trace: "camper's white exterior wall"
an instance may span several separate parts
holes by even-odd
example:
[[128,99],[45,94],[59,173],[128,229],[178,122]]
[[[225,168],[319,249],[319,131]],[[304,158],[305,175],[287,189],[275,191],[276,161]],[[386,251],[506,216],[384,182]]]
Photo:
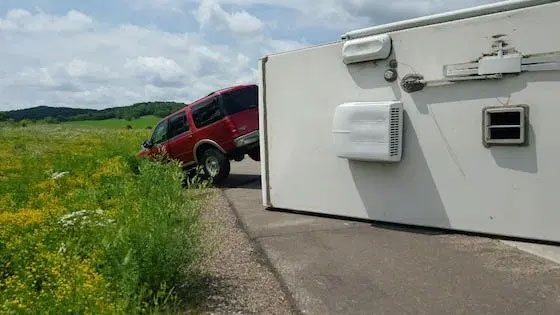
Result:
[[[382,78],[390,59],[398,59],[399,78],[414,72],[423,74],[426,80],[441,80],[444,65],[462,63],[476,60],[489,51],[495,34],[505,34],[504,40],[524,55],[560,51],[560,38],[557,33],[560,3],[553,3],[534,7],[390,33],[393,45],[392,55],[384,61],[345,65],[341,55],[342,43],[338,43],[270,56],[264,64],[264,78],[261,83],[261,141],[263,158],[263,187],[265,204],[273,207],[376,220],[515,236],[556,241],[560,241],[560,71],[527,72],[500,80],[470,81],[428,88],[411,94],[404,92],[397,81],[391,84]],[[395,164],[356,162],[338,158],[333,150],[332,121],[336,106],[348,102],[401,100],[405,111],[403,161]],[[529,147],[484,147],[482,143],[482,107],[503,104],[529,104],[530,108]]]

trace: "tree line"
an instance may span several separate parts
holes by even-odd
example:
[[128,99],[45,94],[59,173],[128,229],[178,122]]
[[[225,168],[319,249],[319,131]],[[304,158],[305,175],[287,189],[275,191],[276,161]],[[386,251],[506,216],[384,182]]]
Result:
[[42,106],[19,110],[0,112],[0,121],[12,120],[17,121],[27,120],[36,121],[42,120],[51,123],[70,121],[97,120],[114,119],[121,119],[130,120],[149,115],[153,115],[159,117],[164,117],[186,105],[184,103],[170,102],[163,102],[157,101],[155,102],[149,102],[137,103],[129,106],[121,107],[116,107],[100,110]]

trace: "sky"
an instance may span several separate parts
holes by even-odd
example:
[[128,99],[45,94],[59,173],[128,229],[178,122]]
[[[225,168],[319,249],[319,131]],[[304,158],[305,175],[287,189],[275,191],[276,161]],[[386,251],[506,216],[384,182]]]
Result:
[[0,0],[0,111],[25,108],[44,105],[99,109],[145,101],[170,100],[189,103],[217,89],[239,84],[256,83],[258,78],[257,65],[259,58],[265,55],[338,40],[341,35],[351,30],[420,16],[489,3],[496,0],[217,0]]

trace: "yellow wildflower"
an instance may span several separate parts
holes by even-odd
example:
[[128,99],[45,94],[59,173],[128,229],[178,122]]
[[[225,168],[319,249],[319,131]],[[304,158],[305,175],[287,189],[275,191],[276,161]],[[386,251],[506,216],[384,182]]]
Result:
[[93,176],[96,180],[103,176],[121,176],[125,174],[125,168],[126,164],[121,156],[117,156],[108,160],[102,164]]
[[36,210],[30,209],[24,209],[14,213],[10,212],[0,212],[0,226],[8,226],[12,225],[19,226],[26,226],[40,224],[43,220],[43,216],[41,212]]

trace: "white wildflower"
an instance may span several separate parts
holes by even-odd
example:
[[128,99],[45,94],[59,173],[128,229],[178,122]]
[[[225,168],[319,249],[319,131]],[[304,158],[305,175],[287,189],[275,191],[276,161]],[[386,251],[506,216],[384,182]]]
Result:
[[66,227],[70,226],[74,226],[77,221],[81,221],[82,218],[87,215],[87,210],[79,210],[81,211],[76,211],[65,215],[60,218],[59,221],[60,224]]
[[65,253],[66,251],[65,243],[63,242],[60,247],[58,251],[58,253]]
[[114,220],[107,218],[103,210],[98,209],[93,211],[83,210],[77,211],[67,214],[63,216],[59,219],[59,224],[65,227],[69,227],[78,226],[82,227],[87,226],[103,226],[114,223]]
[[69,172],[65,171],[67,172],[54,172],[51,176],[52,179],[56,180],[61,178],[69,174]]

